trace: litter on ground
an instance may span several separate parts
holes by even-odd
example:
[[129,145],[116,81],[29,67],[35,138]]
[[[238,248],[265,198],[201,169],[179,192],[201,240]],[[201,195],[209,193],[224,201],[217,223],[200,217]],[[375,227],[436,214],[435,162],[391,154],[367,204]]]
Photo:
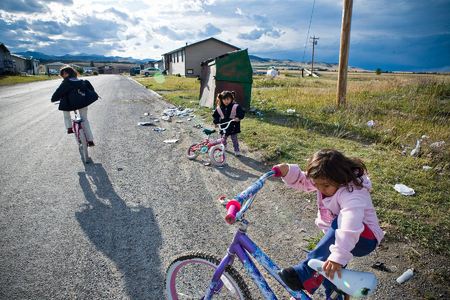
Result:
[[375,125],[375,121],[374,120],[370,120],[367,122],[367,126],[370,128],[374,127]]
[[167,139],[169,140],[164,140],[163,142],[168,144],[177,143],[178,141],[178,139]]
[[403,195],[407,196],[414,195],[415,193],[414,189],[411,188],[403,184],[395,184],[394,187],[395,190]]
[[292,114],[296,112],[296,110],[294,109],[287,109],[287,111],[285,111],[289,114]]
[[170,116],[165,115],[160,118],[165,121],[171,122],[172,120],[171,116]]
[[166,130],[165,128],[157,127],[153,129],[154,131],[158,132],[162,132]]
[[414,274],[414,270],[412,269],[408,269],[400,276],[396,279],[397,283],[401,284],[407,281],[412,278]]
[[152,122],[138,122],[138,124],[136,125],[143,126],[155,126],[157,125]]
[[430,166],[425,165],[424,167],[423,165],[423,170],[427,171],[432,169],[432,167]]

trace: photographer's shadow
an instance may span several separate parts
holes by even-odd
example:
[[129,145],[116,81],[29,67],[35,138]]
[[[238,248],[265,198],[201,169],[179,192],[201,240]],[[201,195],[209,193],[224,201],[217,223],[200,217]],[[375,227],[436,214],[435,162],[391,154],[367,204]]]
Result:
[[115,191],[103,166],[97,163],[86,165],[85,172],[79,172],[79,182],[88,203],[75,215],[85,233],[96,248],[113,261],[123,276],[130,299],[153,298],[149,295],[163,295],[161,282],[165,282],[160,273],[161,265],[159,254],[159,249],[162,242],[160,231],[151,208],[140,206],[128,207]]

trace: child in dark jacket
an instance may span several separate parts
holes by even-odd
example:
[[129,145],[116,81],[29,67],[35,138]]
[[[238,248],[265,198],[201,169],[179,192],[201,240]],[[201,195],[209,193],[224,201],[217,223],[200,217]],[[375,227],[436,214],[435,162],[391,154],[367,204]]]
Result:
[[240,129],[240,122],[244,117],[245,113],[239,105],[235,101],[235,91],[223,91],[218,94],[216,101],[217,106],[213,114],[213,122],[216,126],[219,124],[227,122],[233,120],[230,125],[225,132],[225,147],[227,142],[228,136],[230,136],[233,143],[234,152],[236,156],[240,156],[239,142],[238,141],[237,134],[241,132]]

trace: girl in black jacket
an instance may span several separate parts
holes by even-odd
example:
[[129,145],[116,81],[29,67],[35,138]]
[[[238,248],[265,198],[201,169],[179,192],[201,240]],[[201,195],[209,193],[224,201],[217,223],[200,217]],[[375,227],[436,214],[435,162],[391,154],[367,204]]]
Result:
[[223,91],[218,94],[216,101],[217,107],[213,114],[213,121],[215,125],[233,120],[230,125],[226,130],[225,135],[225,140],[224,144],[226,147],[228,135],[230,136],[233,143],[234,152],[236,156],[240,156],[239,142],[238,141],[237,134],[241,132],[240,129],[240,122],[244,117],[245,113],[239,105],[235,101],[235,91]]
[[[88,146],[94,146],[93,137],[87,115],[88,106],[97,100],[98,96],[89,81],[85,80],[81,80],[77,78],[78,73],[71,66],[65,66],[60,71],[60,75],[64,80],[51,97],[51,102],[60,101],[59,110],[63,111],[65,125],[67,129],[67,133],[69,134],[73,133],[71,120],[70,111],[78,110],[81,118],[83,119],[82,125],[85,131],[88,142]],[[75,99],[78,101],[74,101],[75,98],[69,98],[69,94],[81,90],[89,90],[93,97],[81,97]]]

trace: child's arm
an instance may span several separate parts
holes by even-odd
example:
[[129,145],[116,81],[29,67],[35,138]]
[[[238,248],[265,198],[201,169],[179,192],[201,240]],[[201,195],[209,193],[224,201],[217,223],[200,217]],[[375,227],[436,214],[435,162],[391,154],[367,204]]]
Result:
[[68,92],[70,88],[69,84],[65,81],[63,81],[54,93],[51,98],[51,102],[54,102],[58,101]]
[[341,264],[343,266],[347,265],[353,256],[351,252],[359,240],[360,236],[364,229],[364,225],[363,223],[365,204],[366,202],[364,198],[367,197],[364,193],[369,193],[364,191],[354,190],[351,193],[346,191],[345,194],[349,193],[351,195],[343,195],[343,199],[339,203],[341,207],[338,217],[338,227],[335,232],[335,244],[330,246],[331,253],[328,260]]
[[302,172],[298,165],[294,164],[282,164],[277,166],[282,170],[282,180],[290,187],[301,190],[307,192],[316,191],[317,189],[309,178],[307,178],[304,172]]
[[245,117],[245,113],[243,109],[242,109],[240,105],[238,105],[236,109],[236,118],[233,120],[238,121],[239,121],[243,119]]

